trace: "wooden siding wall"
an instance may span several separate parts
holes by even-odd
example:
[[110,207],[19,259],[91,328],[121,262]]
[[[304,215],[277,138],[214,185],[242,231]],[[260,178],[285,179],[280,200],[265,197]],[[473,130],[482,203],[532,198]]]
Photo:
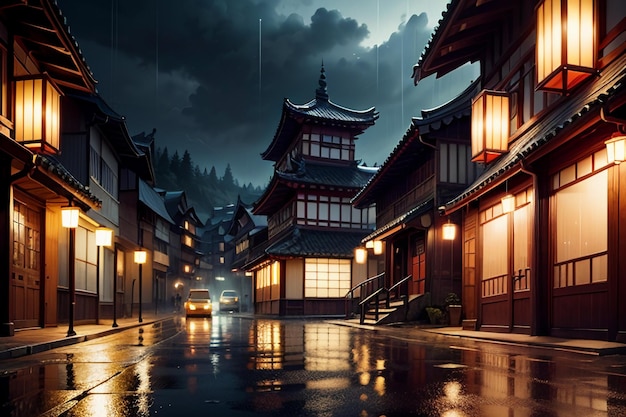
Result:
[[44,306],[43,311],[43,327],[51,327],[57,325],[57,293],[59,270],[59,261],[58,248],[59,244],[58,237],[59,230],[61,230],[61,220],[60,210],[46,209],[44,253],[45,261],[44,266],[43,289],[44,294],[43,299]]

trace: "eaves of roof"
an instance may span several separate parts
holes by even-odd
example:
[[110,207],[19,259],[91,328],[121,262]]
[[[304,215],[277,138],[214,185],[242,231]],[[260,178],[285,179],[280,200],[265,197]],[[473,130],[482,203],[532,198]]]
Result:
[[277,241],[273,241],[265,250],[265,254],[276,257],[319,257],[342,258],[352,258],[355,247],[359,246],[362,239],[368,232],[368,230],[349,231],[335,230],[321,230],[317,229],[313,230],[295,227]]
[[374,125],[379,116],[374,107],[361,111],[340,106],[327,99],[316,98],[303,105],[295,105],[288,99],[284,100],[280,121],[273,139],[269,146],[261,155],[264,160],[278,161],[284,154],[287,147],[292,141],[302,125],[307,124],[313,125],[320,124],[329,127],[336,127],[352,131],[355,136],[361,133],[369,127]]
[[378,228],[373,232],[362,239],[362,243],[374,239],[381,239],[381,236],[385,236],[397,228],[402,229],[406,226],[406,224],[418,216],[434,209],[434,196],[429,196],[428,198],[421,202],[411,209],[384,225]]
[[139,200],[155,213],[165,220],[171,224],[176,224],[172,218],[166,209],[165,204],[163,199],[151,186],[147,184],[144,180],[140,179],[139,182]]
[[303,161],[298,169],[294,172],[286,172],[276,171],[264,193],[254,204],[253,213],[257,215],[268,215],[274,213],[277,207],[282,205],[291,198],[298,189],[309,187],[320,187],[331,188],[342,191],[350,198],[367,183],[375,171],[367,167],[360,167],[355,163],[350,165],[328,164]]
[[7,0],[0,8],[0,18],[5,21],[16,40],[24,45],[27,51],[40,65],[41,70],[46,73],[66,92],[66,88],[88,92],[95,92],[97,82],[88,66],[76,40],[70,33],[66,20],[56,2],[52,0]]
[[484,45],[488,40],[500,27],[495,23],[513,15],[521,2],[513,1],[450,0],[435,28],[431,37],[413,68],[412,78],[415,84],[430,75],[436,73],[438,78],[454,70],[465,63],[479,61],[484,51],[476,45]]
[[417,157],[428,147],[433,147],[432,143],[425,143],[428,139],[436,138],[438,132],[444,127],[464,118],[469,118],[471,113],[471,102],[473,98],[479,91],[480,85],[479,81],[474,81],[461,93],[453,99],[433,109],[422,110],[422,117],[413,117],[411,125],[401,140],[388,157],[376,174],[372,176],[364,187],[353,198],[352,203],[358,208],[362,208],[374,202],[378,193],[384,193],[388,190],[389,184],[395,182],[397,178],[406,176],[408,170],[414,169]]

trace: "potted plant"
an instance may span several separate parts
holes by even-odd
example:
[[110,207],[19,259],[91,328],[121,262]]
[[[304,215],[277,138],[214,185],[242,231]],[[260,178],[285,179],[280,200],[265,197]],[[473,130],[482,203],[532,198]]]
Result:
[[456,293],[449,293],[445,300],[445,305],[448,313],[449,321],[450,326],[461,326],[461,319],[462,307],[460,299]]
[[425,309],[428,315],[430,323],[435,325],[442,324],[443,318],[443,313],[441,309],[437,307],[433,306],[429,306],[431,307],[426,307]]

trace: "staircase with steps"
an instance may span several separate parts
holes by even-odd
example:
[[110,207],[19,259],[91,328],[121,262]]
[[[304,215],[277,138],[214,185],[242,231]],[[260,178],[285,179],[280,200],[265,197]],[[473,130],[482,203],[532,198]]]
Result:
[[[346,318],[358,317],[361,324],[376,325],[417,320],[420,313],[430,300],[430,296],[425,294],[408,296],[408,285],[411,275],[404,278],[389,288],[384,287],[384,274],[380,274],[365,281],[352,289],[346,296]],[[356,298],[355,294],[361,295]]]

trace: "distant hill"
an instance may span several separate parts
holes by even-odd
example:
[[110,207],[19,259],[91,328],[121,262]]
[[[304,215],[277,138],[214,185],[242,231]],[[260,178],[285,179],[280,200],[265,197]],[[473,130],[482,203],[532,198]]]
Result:
[[255,187],[251,184],[241,186],[233,176],[230,165],[228,164],[222,177],[218,177],[214,167],[209,170],[201,168],[193,162],[187,149],[181,158],[176,150],[171,157],[167,148],[157,148],[155,162],[156,187],[171,191],[185,191],[189,204],[194,207],[201,220],[205,221],[213,215],[213,208],[225,206],[237,202],[238,196],[245,204],[253,204],[262,194],[264,189],[260,187]]

